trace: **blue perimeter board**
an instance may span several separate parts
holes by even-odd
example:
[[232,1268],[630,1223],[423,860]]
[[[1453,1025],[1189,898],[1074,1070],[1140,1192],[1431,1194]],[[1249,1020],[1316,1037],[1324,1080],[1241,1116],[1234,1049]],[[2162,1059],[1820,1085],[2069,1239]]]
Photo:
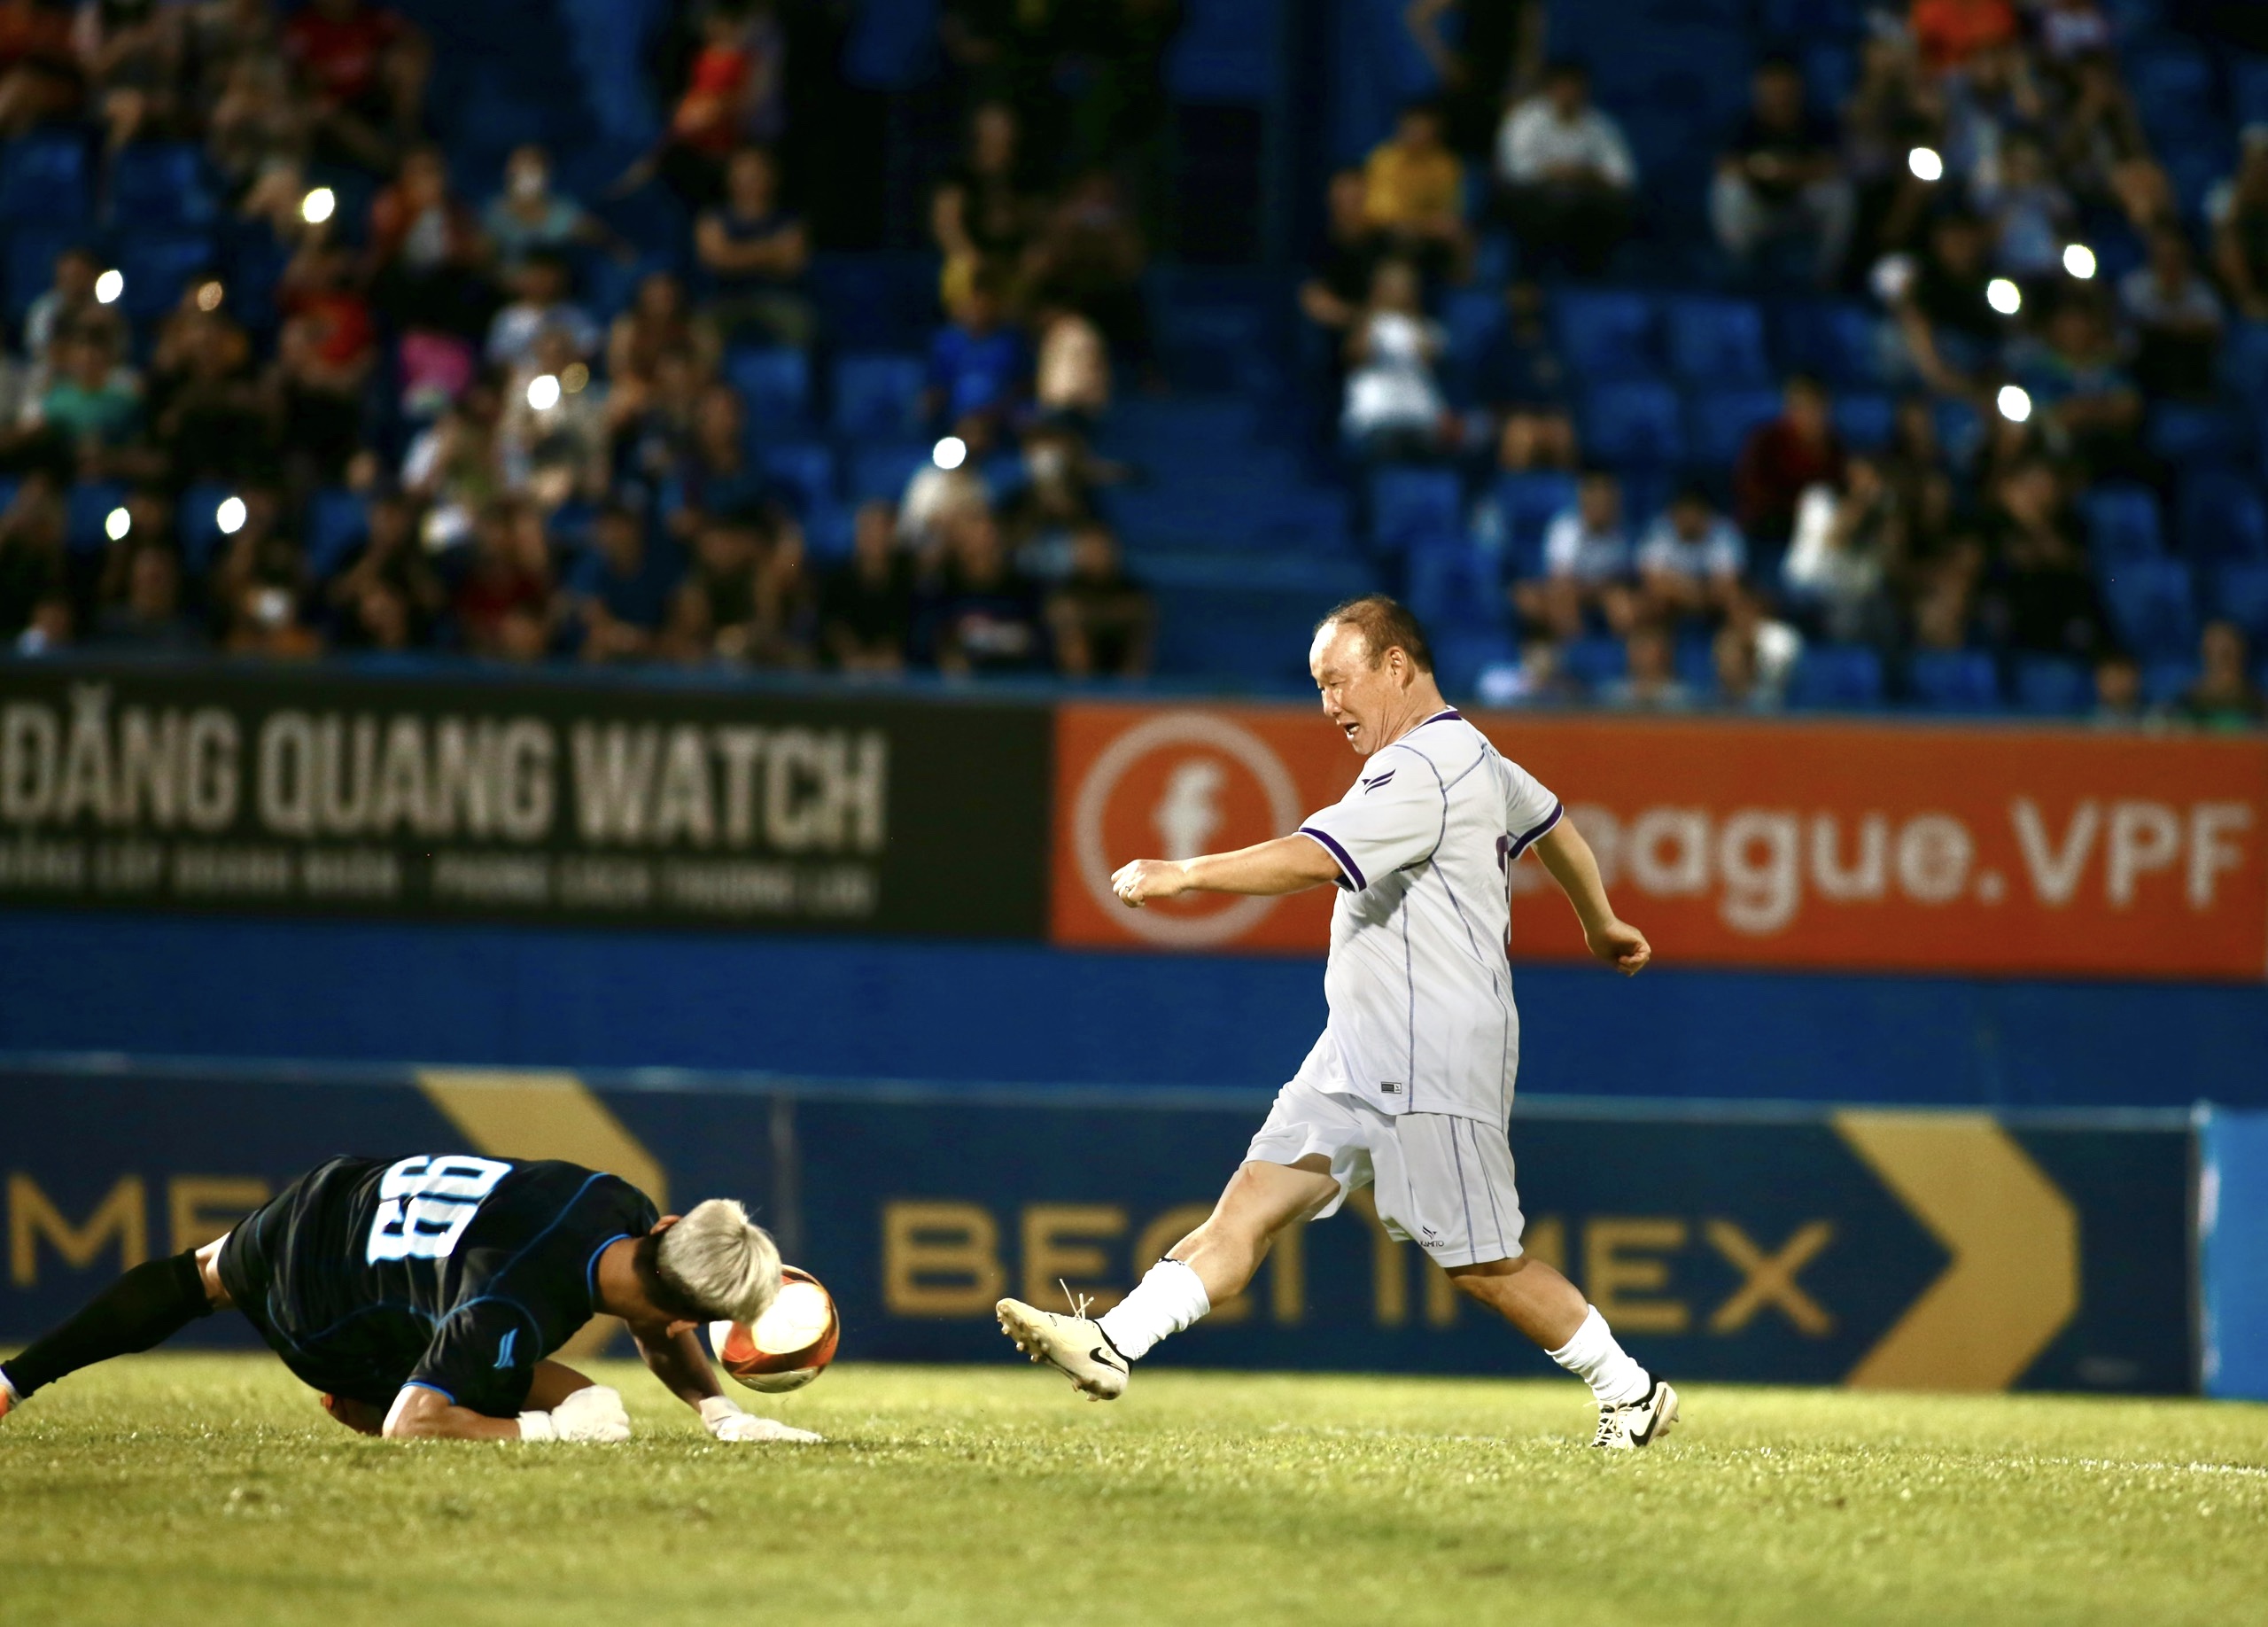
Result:
[[2199,1116],[2201,1179],[2198,1221],[2205,1390],[2211,1396],[2268,1400],[2268,1112],[2232,1112],[2216,1108]]
[[[1813,1104],[1550,1101],[1538,1095],[1514,1117],[1526,1250],[1562,1265],[1650,1367],[1694,1379],[1832,1384],[1854,1373],[1957,1262],[1949,1245],[1991,1231],[1986,1271],[2056,1271],[2058,1235],[2069,1236],[2074,1293],[2060,1317],[1980,1340],[1967,1322],[1957,1350],[1910,1348],[1903,1382],[1969,1387],[1983,1348],[1987,1385],[2100,1392],[2194,1391],[2189,1116],[2179,1113],[2037,1113],[1935,1119],[1942,1141],[1919,1156],[1993,1149],[2004,1174],[2026,1160],[2076,1225],[2005,1231],[2008,1205],[1973,1182],[1929,1223],[1850,1138],[1851,1122]],[[1060,1306],[1059,1279],[1105,1296],[1122,1290],[1207,1211],[1265,1109],[1265,1092],[979,1088],[593,1070],[584,1083],[675,1204],[711,1195],[740,1197],[831,1290],[843,1313],[844,1352],[861,1359],[1013,1363],[992,1318],[1001,1293]],[[404,1067],[0,1063],[0,1110],[11,1126],[4,1226],[12,1268],[0,1286],[0,1342],[53,1326],[124,1265],[202,1242],[326,1156],[470,1151],[504,1156],[561,1111],[549,1088],[531,1096],[514,1131],[508,1096],[491,1093],[476,1133]],[[1359,1200],[1340,1215],[1285,1238],[1248,1293],[1159,1351],[1161,1365],[1545,1375],[1551,1364],[1494,1318],[1460,1304],[1444,1277],[1363,1219]],[[224,1316],[187,1330],[184,1343],[245,1343],[249,1327]]]
[[[1320,959],[1069,951],[1040,946],[447,924],[0,911],[0,1049],[537,1066],[762,1070],[810,1076],[1271,1089],[1293,1073],[1324,1020]],[[2036,1107],[2268,1106],[2268,986],[2023,981],[1657,969],[1633,981],[1585,966],[1518,968],[1525,1045],[1520,1087],[1556,1094]]]

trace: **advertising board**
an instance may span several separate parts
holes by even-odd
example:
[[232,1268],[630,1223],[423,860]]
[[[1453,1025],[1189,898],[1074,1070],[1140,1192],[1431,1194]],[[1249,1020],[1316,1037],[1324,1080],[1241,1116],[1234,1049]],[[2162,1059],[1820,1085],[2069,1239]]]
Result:
[[[2085,731],[1842,721],[1686,720],[1475,714],[1492,742],[1556,791],[1595,851],[1620,912],[1648,932],[1660,964],[1961,974],[2260,980],[2268,963],[2268,741]],[[1318,953],[1327,939],[1328,891],[1277,900],[1200,896],[1127,911],[1110,897],[1108,875],[1127,860],[1229,849],[1293,830],[1305,814],[1345,794],[1360,762],[1314,711],[1253,707],[1167,708],[1069,704],[1058,708],[1051,934],[1057,944],[1099,947]],[[1565,906],[1532,857],[1511,868],[1515,960],[1580,960],[1584,947]]]
[[1042,927],[1048,743],[1047,712],[1037,706],[638,684],[442,682],[291,672],[15,666],[0,670],[0,904],[439,916],[1029,938]]
[[[1004,1293],[1060,1308],[1065,1287],[1107,1306],[1205,1214],[1265,1110],[1264,1097],[1110,1090],[967,1093],[742,1078],[393,1069],[237,1074],[128,1067],[0,1069],[6,1276],[0,1280],[0,1344],[23,1340],[60,1319],[125,1266],[208,1241],[324,1156],[453,1152],[567,1159],[624,1174],[666,1207],[718,1195],[741,1198],[838,1298],[846,1359],[1008,1361],[991,1310]],[[1608,1316],[1639,1359],[1680,1377],[1969,1391],[2020,1387],[2148,1393],[2194,1389],[2190,1131],[2183,1117],[2027,1120],[1962,1113],[1615,1104],[1564,1099],[1526,1103],[1511,1125],[1530,1253],[1559,1265]],[[1285,1235],[1248,1292],[1155,1353],[1158,1365],[1541,1375],[1551,1366],[1406,1244],[1388,1240],[1361,1195],[1338,1217]],[[190,1336],[245,1342],[248,1329],[219,1317]]]

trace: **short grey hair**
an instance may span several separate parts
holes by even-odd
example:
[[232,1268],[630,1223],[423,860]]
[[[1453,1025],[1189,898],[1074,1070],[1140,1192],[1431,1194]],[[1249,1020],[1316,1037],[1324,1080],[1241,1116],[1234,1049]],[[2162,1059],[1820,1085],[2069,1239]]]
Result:
[[750,1221],[742,1203],[727,1199],[711,1199],[697,1205],[657,1238],[654,1264],[658,1276],[687,1306],[711,1319],[752,1324],[775,1300],[781,1285],[781,1268],[779,1250],[768,1233]]

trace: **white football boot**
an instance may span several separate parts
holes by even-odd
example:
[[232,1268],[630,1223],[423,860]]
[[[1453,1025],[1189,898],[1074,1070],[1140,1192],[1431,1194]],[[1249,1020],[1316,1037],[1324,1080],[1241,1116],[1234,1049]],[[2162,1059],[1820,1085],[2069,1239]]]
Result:
[[1653,1378],[1645,1397],[1631,1403],[1599,1406],[1597,1428],[1592,1444],[1595,1448],[1627,1451],[1643,1448],[1670,1431],[1679,1418],[1677,1393],[1666,1382]]
[[1000,1300],[995,1309],[1001,1329],[1036,1363],[1045,1361],[1067,1375],[1079,1390],[1096,1401],[1115,1399],[1124,1392],[1129,1382],[1129,1364],[1114,1348],[1096,1320],[1084,1315],[1085,1299],[1082,1297],[1070,1315],[1044,1312],[1012,1297]]
[[4,1376],[0,1376],[0,1419],[4,1419],[21,1403]]

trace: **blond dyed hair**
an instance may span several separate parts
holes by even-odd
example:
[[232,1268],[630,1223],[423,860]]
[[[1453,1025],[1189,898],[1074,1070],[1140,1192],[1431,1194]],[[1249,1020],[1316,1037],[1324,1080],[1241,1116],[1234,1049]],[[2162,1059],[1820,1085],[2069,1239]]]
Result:
[[656,1273],[673,1296],[704,1318],[752,1324],[775,1301],[781,1281],[781,1257],[770,1234],[752,1222],[740,1202],[712,1198],[699,1204],[656,1238],[654,1259]]

